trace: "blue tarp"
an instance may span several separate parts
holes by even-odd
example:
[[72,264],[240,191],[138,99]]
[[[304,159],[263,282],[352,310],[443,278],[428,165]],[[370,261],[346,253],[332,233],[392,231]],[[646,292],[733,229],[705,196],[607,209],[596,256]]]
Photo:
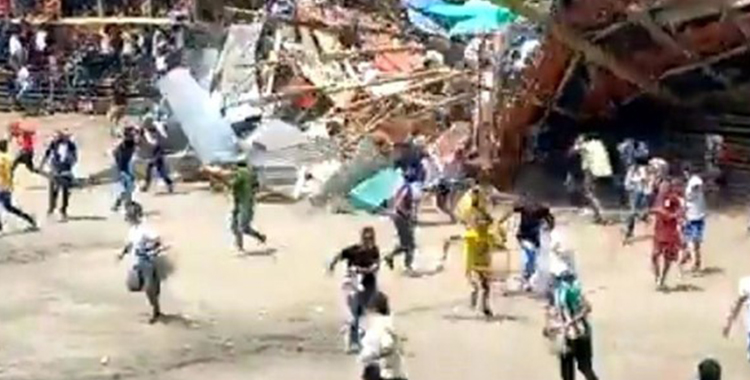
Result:
[[411,22],[426,33],[435,34],[446,34],[451,36],[483,34],[501,30],[508,24],[513,22],[519,17],[507,8],[496,5],[484,0],[470,0],[460,5],[448,3],[442,0],[403,0],[403,4],[407,9],[407,14]]
[[371,212],[375,211],[394,195],[398,186],[403,182],[401,170],[391,168],[387,168],[381,170],[376,174],[357,185],[349,194],[349,199],[351,203],[355,208]]

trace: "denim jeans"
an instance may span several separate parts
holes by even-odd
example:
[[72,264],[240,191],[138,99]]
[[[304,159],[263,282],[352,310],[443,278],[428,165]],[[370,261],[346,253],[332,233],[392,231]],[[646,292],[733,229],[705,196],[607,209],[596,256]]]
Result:
[[[28,214],[19,209],[13,205],[12,200],[12,193],[9,191],[0,191],[0,206],[8,212],[24,220],[31,225],[34,226],[35,222],[33,218]],[[0,230],[2,230],[2,224],[0,219]]]
[[376,286],[369,286],[360,291],[353,292],[347,295],[347,303],[350,313],[350,318],[348,322],[348,343],[350,347],[359,347],[360,343],[360,323],[365,314],[366,307],[376,292]]
[[629,212],[626,221],[626,225],[625,238],[632,238],[634,231],[636,220],[644,216],[645,212],[649,205],[649,196],[645,193],[641,192],[631,191],[629,194]]
[[172,190],[173,183],[169,175],[169,172],[163,155],[158,155],[150,160],[147,166],[143,188],[144,191],[150,187],[152,176],[153,171],[156,170],[157,174],[164,182],[170,191]]
[[119,192],[113,208],[116,210],[124,204],[127,205],[133,201],[133,193],[135,189],[135,176],[131,172],[119,171],[118,176]]
[[533,243],[527,240],[523,239],[519,239],[519,244],[524,255],[523,258],[523,267],[522,278],[526,281],[530,280],[536,271],[537,254],[539,248]]

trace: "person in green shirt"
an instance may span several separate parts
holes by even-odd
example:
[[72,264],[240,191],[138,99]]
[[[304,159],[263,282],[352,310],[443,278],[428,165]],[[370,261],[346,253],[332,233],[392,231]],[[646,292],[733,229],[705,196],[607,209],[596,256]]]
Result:
[[561,344],[558,353],[560,361],[561,380],[574,380],[576,367],[584,376],[585,380],[599,380],[593,369],[593,351],[590,325],[588,319],[592,307],[585,297],[575,275],[569,269],[560,273],[555,274],[555,283],[552,300],[552,304],[548,314],[547,327],[545,327],[545,336],[552,337],[557,336]]
[[230,179],[230,188],[232,192],[233,206],[231,217],[231,228],[235,238],[235,242],[236,246],[240,251],[244,251],[244,235],[246,234],[254,238],[264,244],[266,241],[266,236],[252,227],[252,223],[254,216],[255,202],[256,196],[260,186],[257,175],[254,169],[248,166],[246,162],[242,161],[237,164],[232,173]]

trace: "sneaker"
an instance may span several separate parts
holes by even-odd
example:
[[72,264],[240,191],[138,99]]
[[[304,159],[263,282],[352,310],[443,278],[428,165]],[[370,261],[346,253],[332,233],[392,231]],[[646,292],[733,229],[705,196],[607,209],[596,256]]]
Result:
[[266,244],[267,240],[267,236],[263,234],[260,234],[258,238],[261,244]]
[[482,312],[485,318],[489,319],[495,316],[494,315],[494,314],[490,308],[484,308]]

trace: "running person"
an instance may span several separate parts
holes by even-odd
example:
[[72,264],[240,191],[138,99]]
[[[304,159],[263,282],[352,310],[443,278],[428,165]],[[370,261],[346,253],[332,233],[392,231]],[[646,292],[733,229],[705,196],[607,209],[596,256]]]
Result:
[[516,202],[512,210],[500,219],[502,223],[509,218],[514,212],[520,214],[520,222],[516,236],[524,254],[523,261],[522,281],[524,289],[528,291],[532,290],[530,280],[536,270],[537,255],[540,248],[540,236],[541,226],[544,221],[550,226],[554,226],[554,219],[549,208],[541,203],[530,200],[527,196],[519,202]]
[[[0,205],[7,211],[26,221],[29,224],[28,231],[38,230],[37,224],[33,217],[13,205],[12,196],[14,186],[13,183],[13,162],[8,152],[8,140],[0,140]],[[2,232],[3,228],[2,222],[0,218],[0,232]]]
[[704,183],[701,177],[688,166],[685,167],[685,175],[687,179],[687,184],[685,190],[685,221],[684,234],[686,247],[685,252],[685,256],[681,262],[682,265],[693,258],[693,272],[699,272],[702,268],[702,254],[701,247],[704,235],[705,225],[705,220],[707,211],[704,188]]
[[654,241],[652,255],[652,266],[656,284],[658,290],[665,290],[665,281],[673,262],[677,260],[682,246],[682,239],[679,226],[682,213],[681,200],[677,192],[677,183],[674,181],[666,185],[662,194],[658,198],[658,203],[652,213],[656,215],[656,220],[654,226]]
[[[478,193],[474,205],[476,212],[470,217],[474,220],[469,220],[463,237],[466,266],[466,275],[472,289],[470,296],[470,308],[475,309],[479,298],[481,310],[485,317],[492,317],[493,313],[489,304],[490,296],[490,287],[492,264],[491,252],[493,247],[499,247],[495,238],[489,231],[493,221],[490,215],[479,208]],[[453,238],[449,238],[445,242],[443,248],[443,262],[445,261]]]
[[416,215],[413,188],[409,183],[405,183],[397,192],[394,198],[393,205],[393,211],[391,216],[398,236],[398,244],[391,253],[383,259],[390,269],[394,268],[393,258],[397,255],[404,254],[404,262],[406,273],[413,273],[413,268],[414,254],[416,247],[415,237]]
[[143,222],[143,211],[140,204],[133,202],[126,205],[126,220],[131,226],[128,233],[127,242],[121,253],[117,257],[120,261],[127,253],[132,255],[132,266],[128,275],[128,286],[132,292],[144,290],[152,310],[152,315],[149,323],[153,324],[162,316],[159,299],[162,279],[166,274],[159,272],[160,268],[155,261],[157,255],[165,249],[158,234]]
[[347,247],[337,254],[329,264],[328,270],[331,274],[339,262],[345,261],[347,266],[346,280],[344,288],[346,295],[346,299],[350,314],[347,342],[347,352],[354,353],[359,352],[361,347],[360,340],[360,325],[367,306],[377,291],[377,273],[379,269],[380,254],[378,246],[376,245],[375,232],[372,227],[366,227],[361,230],[360,243]]
[[733,324],[742,310],[745,307],[746,319],[745,323],[747,343],[746,349],[748,362],[750,360],[750,302],[747,301],[750,300],[750,276],[742,278],[739,282],[739,292],[737,297],[730,310],[723,331],[723,336],[728,337]]
[[16,168],[20,165],[24,165],[29,172],[36,173],[38,172],[33,163],[35,146],[36,134],[35,130],[29,125],[17,121],[10,124],[9,128],[11,137],[15,139],[18,145],[18,152],[12,164],[12,172],[15,173]]

